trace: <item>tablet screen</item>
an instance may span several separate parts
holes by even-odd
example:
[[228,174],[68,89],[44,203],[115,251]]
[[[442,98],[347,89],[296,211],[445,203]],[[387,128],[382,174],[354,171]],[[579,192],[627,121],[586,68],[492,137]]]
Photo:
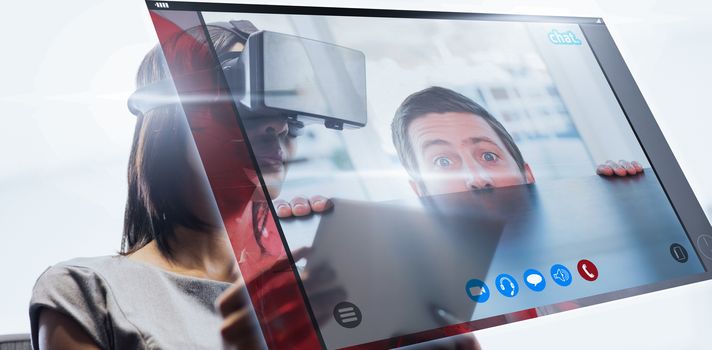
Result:
[[[317,345],[327,348],[385,348],[410,344],[568,310],[704,279],[712,250],[711,229],[604,26],[600,19],[514,16],[262,6],[148,2],[165,52],[177,42],[165,38],[185,30],[196,40],[209,43],[204,59],[222,68],[214,83],[220,86],[221,122],[209,122],[193,106],[185,107],[188,82],[180,80],[179,62],[166,55],[243,274],[258,276],[282,258],[289,262],[288,277],[294,284],[294,294],[286,298],[300,305]],[[231,205],[238,186],[252,200],[247,205]],[[254,286],[250,296],[264,305],[267,296]],[[236,172],[245,179],[240,187],[228,179]],[[247,235],[235,222],[253,223]],[[266,322],[262,325],[266,338],[271,336]],[[220,136],[235,141],[219,143]]]

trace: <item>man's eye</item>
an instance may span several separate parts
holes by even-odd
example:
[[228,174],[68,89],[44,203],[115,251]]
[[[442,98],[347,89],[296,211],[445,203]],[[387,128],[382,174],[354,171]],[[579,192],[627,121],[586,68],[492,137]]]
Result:
[[449,158],[445,157],[438,157],[434,159],[434,164],[439,167],[443,168],[447,168],[451,166],[452,166],[453,163]]
[[499,159],[499,156],[492,152],[484,152],[481,157],[482,157],[483,160],[489,162],[493,162]]

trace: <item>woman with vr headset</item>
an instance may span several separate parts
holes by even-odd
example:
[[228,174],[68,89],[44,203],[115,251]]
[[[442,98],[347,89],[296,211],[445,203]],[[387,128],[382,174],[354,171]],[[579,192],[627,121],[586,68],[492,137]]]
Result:
[[[234,122],[234,111],[219,100],[216,87],[191,107],[173,103],[135,112],[137,118],[128,167],[128,192],[121,249],[118,255],[70,260],[51,266],[37,279],[30,305],[32,341],[34,349],[127,349],[224,348],[255,349],[274,344],[288,344],[291,349],[308,349],[319,345],[309,331],[313,327],[295,290],[282,276],[293,277],[283,253],[283,247],[248,156],[239,144],[241,135],[230,134],[230,128],[206,127],[208,123]],[[257,30],[247,21],[237,21],[232,28],[224,25],[208,25],[208,39],[201,27],[176,31],[172,38],[155,47],[146,55],[139,68],[136,81],[139,89],[173,78],[180,85],[176,72],[191,73],[214,71],[213,55],[208,48],[209,39],[218,57],[241,52],[249,32]],[[295,152],[294,126],[284,118],[268,117],[244,124],[249,141],[265,143],[261,149],[272,149],[273,153],[255,154],[272,199],[278,197],[289,159]],[[206,172],[208,165],[200,156],[196,144],[206,140],[225,148],[211,150],[207,154],[242,159],[244,168],[228,168],[236,163],[213,159],[212,164],[223,164],[224,188],[236,189],[229,203],[222,201],[221,205],[232,209],[233,216],[219,212]],[[274,202],[278,216],[301,216],[330,209],[329,199],[319,196]],[[342,289],[331,287],[328,271],[311,271],[302,281],[321,286],[320,300],[331,303],[346,297]],[[473,349],[478,346],[472,337],[458,337],[427,347]],[[248,294],[250,280],[261,282],[250,290],[252,302],[259,309],[260,321],[255,318]],[[255,304],[256,296],[272,295],[269,302]],[[295,261],[307,255],[306,249],[292,253]],[[226,225],[231,225],[237,236],[228,237]],[[331,315],[313,315],[319,319]]]
[[[305,348],[304,327],[312,327],[311,323],[301,324],[303,309],[281,305],[268,306],[271,319],[266,321],[281,325],[285,331],[278,334],[263,334],[251,310],[246,288],[238,268],[238,260],[249,254],[269,255],[278,250],[274,226],[267,224],[268,206],[255,192],[235,199],[241,212],[234,220],[244,241],[240,255],[236,258],[191,134],[191,129],[179,105],[171,104],[138,113],[128,167],[128,193],[121,250],[116,256],[74,259],[51,266],[37,279],[30,305],[32,340],[34,349],[115,349],[198,348],[213,349],[231,345],[243,349],[264,348],[263,337],[279,338],[278,343]],[[171,42],[153,48],[145,57],[139,68],[136,81],[139,88],[171,78],[165,61],[182,64],[185,69],[196,71],[210,67],[212,60],[196,52],[206,53],[207,42],[201,34],[204,28],[193,28],[176,34]],[[286,120],[278,118],[263,118],[246,128],[249,138],[273,143],[286,158],[293,154],[295,145]],[[247,37],[240,30],[208,25],[209,35],[217,53],[240,52]],[[328,209],[329,203],[324,197],[317,196],[278,203],[280,215],[303,215]],[[285,257],[275,256],[260,260],[262,274],[274,274],[275,269],[284,270]],[[259,188],[247,165],[245,171],[235,171],[233,182],[252,189]],[[265,177],[272,177],[277,185],[287,169],[280,161]],[[326,299],[343,298],[343,290],[326,288],[323,294]],[[203,105],[208,115],[217,116],[221,109]],[[274,199],[279,193],[279,185],[269,189]],[[268,292],[280,294],[280,285]],[[274,162],[270,157],[258,159],[262,162]],[[295,260],[307,252],[294,253]]]

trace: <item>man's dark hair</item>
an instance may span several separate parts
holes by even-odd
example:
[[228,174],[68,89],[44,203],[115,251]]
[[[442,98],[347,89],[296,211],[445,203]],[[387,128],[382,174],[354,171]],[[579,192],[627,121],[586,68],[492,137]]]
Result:
[[401,162],[412,177],[417,179],[419,174],[417,162],[408,133],[408,129],[412,121],[429,113],[442,113],[455,112],[470,113],[482,118],[493,128],[515,160],[523,175],[525,163],[520,151],[512,137],[500,122],[493,117],[487,110],[466,96],[446,88],[433,86],[411,94],[403,101],[397,110],[391,125],[393,142]]

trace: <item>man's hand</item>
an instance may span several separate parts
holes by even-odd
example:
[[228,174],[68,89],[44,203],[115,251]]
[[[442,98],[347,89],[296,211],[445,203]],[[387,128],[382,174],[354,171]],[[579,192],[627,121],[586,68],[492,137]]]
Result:
[[322,213],[332,208],[333,206],[333,202],[324,196],[317,195],[311,197],[308,199],[302,196],[297,196],[288,202],[284,200],[280,199],[275,200],[273,203],[279,218],[286,218],[294,216],[297,217],[305,216],[314,213]]
[[617,162],[611,160],[607,160],[606,163],[599,165],[596,170],[596,174],[603,176],[620,176],[618,177],[632,176],[643,173],[643,167],[636,161],[629,162],[624,160],[621,160]]

